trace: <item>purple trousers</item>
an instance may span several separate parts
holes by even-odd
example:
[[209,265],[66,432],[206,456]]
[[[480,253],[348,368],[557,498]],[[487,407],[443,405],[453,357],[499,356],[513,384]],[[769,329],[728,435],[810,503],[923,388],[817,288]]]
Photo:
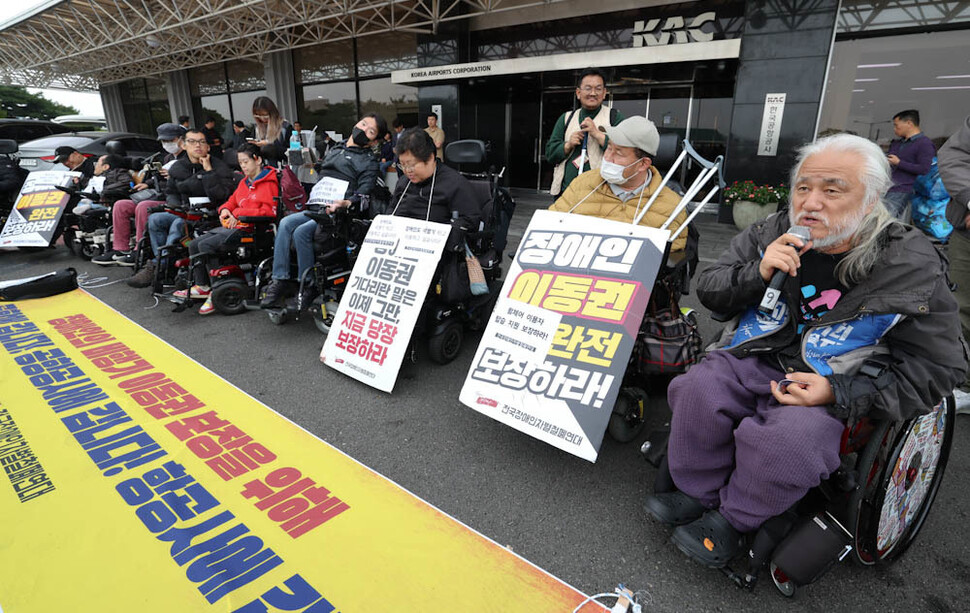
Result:
[[668,401],[673,414],[668,449],[668,462],[671,475],[678,489],[699,500],[706,506],[717,509],[740,532],[750,532],[759,528],[764,521],[787,510],[840,466],[839,450],[844,424],[820,406],[803,407],[778,404],[771,394],[769,381],[784,379],[784,373],[766,360],[755,357],[739,359],[724,351],[714,351],[687,373],[674,379],[669,386]]

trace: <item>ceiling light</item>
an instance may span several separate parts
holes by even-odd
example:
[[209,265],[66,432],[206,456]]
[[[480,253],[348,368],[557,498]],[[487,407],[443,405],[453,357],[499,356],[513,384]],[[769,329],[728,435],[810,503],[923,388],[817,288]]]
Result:
[[902,63],[885,63],[883,64],[871,64],[857,65],[857,68],[878,68],[893,67],[897,67],[902,65]]
[[942,75],[935,77],[938,79],[949,79],[966,78],[970,78],[970,74],[966,74],[968,75]]
[[951,90],[966,89],[970,89],[970,84],[965,86],[948,86],[926,87],[913,87],[910,89],[916,91],[931,90]]
[[852,92],[863,92],[866,90],[864,89],[853,89]]
[[877,78],[858,78],[854,80],[856,81],[854,82],[872,82],[879,81],[879,79]]

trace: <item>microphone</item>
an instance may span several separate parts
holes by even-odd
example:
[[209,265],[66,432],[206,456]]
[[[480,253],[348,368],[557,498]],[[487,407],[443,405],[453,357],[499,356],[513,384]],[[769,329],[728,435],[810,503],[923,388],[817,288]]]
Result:
[[[776,269],[758,307],[758,311],[763,314],[769,314],[773,312],[781,295],[781,291],[787,273]],[[787,233],[797,236],[807,243],[811,238],[811,233],[810,228],[795,225],[789,228]],[[794,246],[791,242],[787,244]]]

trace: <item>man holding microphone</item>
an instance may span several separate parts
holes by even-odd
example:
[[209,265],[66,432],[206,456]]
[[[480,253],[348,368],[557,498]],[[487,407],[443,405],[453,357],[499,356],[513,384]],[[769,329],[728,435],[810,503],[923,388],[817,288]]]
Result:
[[[840,133],[802,147],[793,170],[790,211],[778,213],[738,234],[721,258],[697,277],[698,298],[712,311],[739,315],[723,335],[718,348],[669,386],[668,399],[673,414],[667,459],[676,491],[649,495],[645,507],[656,519],[674,526],[673,541],[685,554],[708,567],[722,567],[741,552],[741,535],[757,530],[767,520],[787,510],[838,467],[840,440],[844,427],[869,414],[881,419],[902,420],[928,411],[962,381],[968,365],[955,302],[948,285],[945,260],[921,232],[894,220],[882,200],[891,183],[889,163],[877,145],[859,137]],[[770,281],[780,271],[784,280],[773,308],[766,298]]]

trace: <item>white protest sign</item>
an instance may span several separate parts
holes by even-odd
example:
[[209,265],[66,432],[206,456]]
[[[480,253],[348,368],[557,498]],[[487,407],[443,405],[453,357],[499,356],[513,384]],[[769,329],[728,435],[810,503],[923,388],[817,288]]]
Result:
[[521,242],[460,394],[461,403],[527,434],[589,461],[596,459],[662,258],[669,232],[594,217],[537,210]]
[[66,187],[73,184],[74,179],[82,175],[78,172],[52,170],[54,171],[32,171],[27,177],[16,202],[0,234],[0,247],[21,246],[48,246],[51,242],[57,225],[70,198],[69,194],[56,188],[56,186]]
[[349,181],[337,179],[332,177],[323,177],[315,184],[310,193],[308,201],[308,205],[319,205],[322,207],[335,201],[344,199],[349,185]]
[[321,354],[321,361],[335,369],[385,392],[392,391],[425,297],[451,229],[450,225],[382,214],[374,219],[363,243]]

